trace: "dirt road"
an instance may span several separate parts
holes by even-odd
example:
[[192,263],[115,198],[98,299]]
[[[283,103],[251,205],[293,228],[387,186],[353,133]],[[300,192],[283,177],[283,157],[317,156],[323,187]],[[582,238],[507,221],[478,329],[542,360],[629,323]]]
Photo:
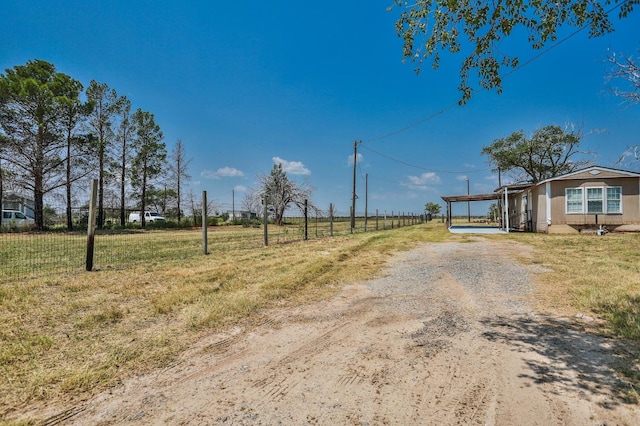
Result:
[[333,300],[295,309],[275,311],[258,327],[250,330],[237,328],[204,341],[176,365],[151,375],[137,377],[67,413],[65,423],[75,424],[308,425],[451,425],[455,424],[502,425],[640,425],[639,407],[625,405],[615,394],[623,384],[616,377],[611,365],[616,361],[617,343],[584,332],[582,322],[589,318],[558,318],[536,314],[530,302],[533,293],[532,270],[518,263],[514,254],[526,255],[527,248],[509,242],[431,243],[399,255],[390,265],[385,277],[347,287]]

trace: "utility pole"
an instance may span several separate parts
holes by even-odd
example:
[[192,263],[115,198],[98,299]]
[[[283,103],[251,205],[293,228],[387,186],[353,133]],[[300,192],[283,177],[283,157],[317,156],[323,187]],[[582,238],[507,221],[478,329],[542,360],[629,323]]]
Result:
[[356,192],[356,184],[357,150],[357,145],[362,141],[354,141],[354,151],[353,183],[352,198],[351,219],[351,233],[353,233],[355,228],[355,219],[356,197],[357,197]]
[[[502,228],[503,220],[503,215],[502,211],[503,211],[502,197],[498,197],[498,211],[500,216],[499,221],[499,227]],[[502,168],[498,167],[498,178],[499,188],[502,189],[501,173],[501,169]]]
[[[466,182],[467,180],[467,194],[469,197],[470,193],[470,181],[468,177],[467,176]],[[469,200],[467,201],[468,207],[468,221],[470,224],[470,202]]]

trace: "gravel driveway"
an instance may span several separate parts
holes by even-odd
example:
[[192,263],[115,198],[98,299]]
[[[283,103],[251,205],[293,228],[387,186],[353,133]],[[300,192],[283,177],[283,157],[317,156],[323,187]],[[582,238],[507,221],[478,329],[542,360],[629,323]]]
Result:
[[392,259],[384,277],[346,287],[335,299],[298,308],[271,312],[257,329],[234,328],[203,341],[181,361],[163,371],[133,379],[69,412],[68,424],[101,424],[340,425],[450,425],[454,424],[503,425],[567,425],[640,424],[637,407],[626,405],[615,395],[624,384],[617,379],[611,366],[616,362],[616,343],[584,332],[580,318],[565,319],[539,315],[532,308],[534,270],[519,263],[517,256],[529,256],[530,249],[510,241],[478,241],[474,242],[426,244]]

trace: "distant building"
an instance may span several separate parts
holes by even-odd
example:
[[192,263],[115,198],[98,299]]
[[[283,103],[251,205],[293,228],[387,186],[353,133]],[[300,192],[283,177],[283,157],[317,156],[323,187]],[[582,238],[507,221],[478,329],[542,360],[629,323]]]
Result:
[[33,198],[13,191],[3,191],[2,210],[16,210],[21,212],[27,216],[31,218],[35,217],[34,207],[35,203]]
[[257,218],[257,217],[256,213],[248,211],[237,211],[233,212],[231,211],[227,211],[227,212],[229,216],[228,221],[232,221],[235,220],[239,221],[246,220],[253,220]]

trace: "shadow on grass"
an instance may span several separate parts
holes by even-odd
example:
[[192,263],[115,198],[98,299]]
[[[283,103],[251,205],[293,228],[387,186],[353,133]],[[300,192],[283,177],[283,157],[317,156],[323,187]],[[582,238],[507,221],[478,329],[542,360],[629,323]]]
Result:
[[[540,316],[533,318],[510,318],[500,317],[481,321],[490,329],[482,335],[490,341],[503,343],[522,353],[530,372],[520,376],[529,379],[538,384],[547,383],[556,384],[553,392],[560,393],[565,390],[575,393],[588,400],[598,395],[603,396],[614,395],[615,399],[605,398],[598,398],[598,404],[604,408],[612,408],[623,403],[639,404],[638,393],[640,382],[639,366],[640,360],[639,345],[626,340],[605,337],[585,330],[581,324],[572,321]],[[525,356],[532,352],[539,356]]]
[[640,343],[640,295],[636,296],[625,294],[610,302],[604,302],[599,304],[597,311],[609,321],[613,330],[616,334]]

